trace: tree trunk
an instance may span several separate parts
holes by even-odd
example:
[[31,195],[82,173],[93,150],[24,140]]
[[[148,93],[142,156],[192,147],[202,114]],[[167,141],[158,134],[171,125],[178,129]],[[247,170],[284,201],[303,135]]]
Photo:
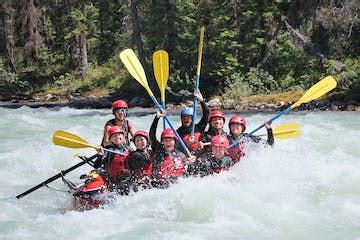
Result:
[[[84,28],[83,30],[81,30],[79,38],[79,65],[80,73],[82,77],[86,76],[88,72],[88,66],[87,47],[87,43],[86,32]],[[84,1],[82,4],[82,10],[85,17],[87,14],[86,5]]]
[[21,37],[24,44],[23,51],[23,56],[26,63],[30,64],[38,59],[38,58],[42,44],[42,38],[40,34],[40,30],[42,27],[42,9],[38,0],[29,0],[25,2],[23,11],[21,15],[22,22],[21,31]]
[[[313,44],[310,39],[294,29],[287,21],[285,21],[285,25],[290,35],[294,40],[295,44],[311,55],[315,56],[320,62],[323,66],[324,67],[329,61],[326,56],[319,51]],[[345,66],[342,62],[338,61],[333,61],[335,62],[330,65],[332,65],[332,69],[330,73],[331,74],[339,74],[340,78],[339,83],[344,86],[350,86],[352,83],[350,79],[348,78]]]
[[132,44],[136,46],[138,52],[139,58],[140,61],[143,66],[147,76],[151,76],[149,73],[147,64],[145,58],[145,54],[141,37],[140,23],[139,20],[137,6],[137,0],[128,0],[131,15],[132,33]]
[[1,6],[1,11],[3,18],[1,19],[3,28],[2,29],[2,42],[1,47],[0,45],[2,55],[4,55],[5,63],[8,72],[16,72],[16,70],[13,58],[14,41],[13,28],[14,30],[13,23],[14,25],[13,16],[14,10],[9,1],[10,0],[4,0],[4,1]]

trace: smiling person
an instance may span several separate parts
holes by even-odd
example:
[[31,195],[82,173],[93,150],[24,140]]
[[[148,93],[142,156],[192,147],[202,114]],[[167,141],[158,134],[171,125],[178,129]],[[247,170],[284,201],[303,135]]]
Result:
[[106,151],[105,153],[102,146],[98,153],[101,156],[95,161],[94,166],[96,168],[102,167],[107,171],[110,181],[114,183],[117,182],[124,177],[128,175],[128,169],[126,161],[127,157],[132,149],[126,144],[125,135],[124,136],[125,131],[119,126],[112,126],[108,129],[107,133],[109,137],[110,145],[107,146],[108,149],[122,153],[122,155]]
[[192,126],[192,120],[194,116],[194,112],[193,108],[183,108],[180,113],[181,117],[181,125],[177,130],[177,131],[180,136],[184,141],[191,151],[193,151],[197,149],[198,148],[198,144],[201,137],[206,128],[209,115],[209,110],[200,91],[196,91],[198,92],[194,92],[194,96],[196,96],[201,105],[202,111],[202,117],[199,122],[195,125],[194,136],[191,136]]
[[219,173],[230,168],[234,163],[228,155],[227,156],[227,151],[229,147],[229,141],[226,136],[222,135],[217,135],[212,138],[211,143],[211,150],[203,155],[199,158],[193,164],[189,165],[187,172],[191,175],[198,175],[202,177],[210,174]]
[[189,162],[186,156],[183,152],[178,149],[178,142],[176,135],[171,128],[165,129],[161,134],[161,143],[156,138],[156,131],[158,123],[160,117],[164,117],[166,114],[166,112],[163,113],[157,112],[154,120],[151,126],[150,131],[150,136],[151,146],[154,153],[154,157],[152,171],[153,182],[151,183],[156,187],[165,188],[169,186],[169,184],[175,182],[177,178],[183,176],[185,172],[186,166]]
[[150,138],[148,132],[147,132],[143,130],[139,130],[135,132],[133,139],[134,144],[136,148],[136,150],[130,153],[130,154],[127,161],[129,169],[130,169],[133,175],[140,179],[151,176],[152,170],[152,163],[153,155],[151,150],[149,149],[150,145]]
[[[229,154],[232,160],[236,162],[240,161],[241,158],[245,156],[245,149],[246,143],[250,140],[255,143],[264,142],[262,138],[254,136],[249,137],[251,138],[244,137],[244,133],[246,129],[247,124],[245,118],[239,115],[233,115],[230,120],[229,123],[229,127],[230,133],[228,136],[228,138],[231,145],[235,142],[240,142],[232,148],[229,149]],[[274,139],[271,125],[269,122],[265,122],[264,124],[267,130],[268,136],[266,143],[270,145],[271,147],[274,143]]]
[[108,129],[112,126],[119,126],[123,128],[125,137],[126,143],[128,146],[130,144],[129,139],[129,133],[133,136],[135,135],[136,129],[133,123],[126,119],[128,112],[128,105],[126,101],[122,100],[117,100],[113,102],[112,106],[112,110],[115,118],[112,119],[107,122],[106,123],[104,129],[104,133],[101,146],[106,146],[110,144],[111,144],[108,133],[107,134]]
[[217,109],[210,112],[208,122],[209,120],[209,126],[210,124],[208,131],[204,132],[203,136],[202,134],[200,146],[204,147],[207,151],[208,147],[207,148],[206,144],[209,144],[214,136],[220,135],[227,136],[227,134],[224,130],[225,119],[225,115],[222,111]]

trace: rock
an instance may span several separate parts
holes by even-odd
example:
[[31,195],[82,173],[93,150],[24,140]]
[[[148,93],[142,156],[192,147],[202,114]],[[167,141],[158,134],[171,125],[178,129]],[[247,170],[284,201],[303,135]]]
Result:
[[330,110],[333,111],[338,111],[339,109],[337,105],[333,104],[330,105]]
[[273,110],[278,108],[278,105],[274,104],[270,104],[272,103],[268,104],[267,103],[267,108],[270,109],[272,109]]
[[355,109],[356,112],[360,112],[360,106],[356,106]]
[[287,104],[283,101],[280,101],[278,104],[279,107],[285,106]]
[[346,107],[346,111],[355,111],[355,106],[353,105],[347,105]]
[[54,99],[54,96],[51,94],[46,94],[45,99],[47,101]]
[[233,109],[236,103],[237,102],[233,99],[227,99],[225,100],[224,100],[223,104],[223,108],[228,109]]
[[222,107],[222,103],[220,99],[216,98],[213,99],[209,101],[208,102],[207,104],[209,108],[220,107]]
[[132,98],[128,103],[130,107],[137,106],[145,107],[149,106],[148,100],[144,98],[136,96],[137,97]]
[[102,98],[101,98],[95,101],[96,108],[111,108],[112,102],[108,99],[104,97]]

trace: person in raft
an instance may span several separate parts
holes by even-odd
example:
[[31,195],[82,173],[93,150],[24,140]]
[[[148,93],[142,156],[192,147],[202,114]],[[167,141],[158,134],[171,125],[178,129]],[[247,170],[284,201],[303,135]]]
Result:
[[111,126],[107,132],[111,144],[105,148],[115,151],[117,151],[122,154],[115,153],[106,151],[101,146],[99,152],[98,151],[99,156],[94,164],[94,168],[102,168],[106,170],[111,187],[116,187],[115,185],[117,184],[125,178],[129,177],[130,173],[127,166],[126,160],[132,149],[126,144],[125,136],[125,132],[123,128],[119,126]]
[[123,128],[124,130],[124,135],[126,142],[127,146],[128,145],[130,144],[129,139],[129,133],[133,136],[135,135],[136,129],[133,123],[127,119],[126,119],[128,112],[128,105],[126,101],[122,100],[117,100],[113,102],[112,106],[112,110],[114,117],[114,118],[106,122],[104,129],[104,133],[101,146],[106,146],[111,144],[111,143],[109,139],[108,130],[111,126],[119,126]]
[[213,137],[218,135],[227,136],[227,132],[224,131],[225,118],[225,114],[220,110],[217,109],[210,112],[208,120],[209,124],[209,126],[208,131],[204,132],[201,138],[200,147],[203,148],[202,154],[209,150],[209,145]]
[[170,183],[174,183],[177,179],[179,177],[183,176],[186,170],[189,161],[193,162],[195,159],[187,159],[186,155],[182,151],[178,150],[177,138],[175,134],[170,127],[166,129],[161,133],[161,143],[156,138],[156,131],[159,120],[160,117],[164,117],[166,114],[165,110],[164,113],[157,112],[150,129],[150,137],[151,147],[154,153],[154,157],[152,169],[152,185],[155,187],[164,188],[168,187]]
[[227,137],[223,135],[215,135],[211,140],[211,151],[207,152],[197,159],[193,164],[189,165],[187,171],[189,175],[197,175],[201,177],[205,176],[210,174],[219,173],[230,168],[234,163],[231,159],[227,154],[227,150],[229,147],[229,141]]
[[141,130],[137,130],[134,135],[133,140],[136,150],[130,153],[127,159],[127,163],[128,167],[131,172],[131,184],[136,192],[139,187],[145,188],[149,188],[149,178],[151,177],[152,171],[153,154],[149,147],[150,145],[150,138],[148,132]]
[[194,112],[193,108],[183,108],[180,113],[181,117],[181,125],[177,130],[177,131],[179,135],[184,141],[189,148],[190,151],[196,151],[199,147],[199,143],[201,135],[202,135],[206,128],[209,115],[209,110],[200,91],[195,91],[193,95],[197,98],[201,105],[202,111],[202,117],[199,122],[195,125],[194,133],[193,137],[191,134],[192,128],[192,121],[194,116]]
[[[229,149],[228,151],[231,158],[234,162],[238,162],[241,158],[245,156],[245,149],[246,143],[250,140],[256,143],[265,142],[262,138],[256,136],[244,137],[245,135],[244,133],[246,129],[246,119],[240,115],[233,115],[230,120],[229,123],[229,129],[230,133],[228,136],[228,140],[229,138],[230,145],[236,142],[239,142],[234,147]],[[272,123],[266,122],[264,124],[267,130],[268,139],[267,139],[266,143],[270,145],[271,147],[274,143],[274,139],[271,124]]]

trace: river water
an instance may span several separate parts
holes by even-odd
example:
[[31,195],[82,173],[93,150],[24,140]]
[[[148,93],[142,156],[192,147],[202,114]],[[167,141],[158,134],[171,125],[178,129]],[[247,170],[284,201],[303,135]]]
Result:
[[[96,152],[92,149],[73,149],[56,146],[52,144],[51,138],[54,131],[60,129],[77,134],[93,144],[100,143],[104,123],[112,117],[109,110],[76,110],[68,108],[57,109],[33,108],[22,107],[18,109],[0,109],[0,202],[1,206],[0,219],[0,239],[255,239],[360,239],[360,114],[347,112],[304,112],[292,113],[282,117],[273,123],[274,127],[284,123],[296,121],[300,124],[302,132],[300,137],[286,140],[276,140],[274,148],[259,148],[231,169],[216,176],[183,179],[178,183],[165,190],[154,189],[118,197],[115,202],[101,209],[79,212],[70,209],[71,195],[65,192],[44,187],[19,200],[14,197],[19,194],[80,161],[73,154],[91,156]],[[129,117],[138,128],[148,129],[154,115],[142,115],[132,109]],[[267,114],[246,115],[249,131],[274,115]],[[69,179],[79,183],[79,176],[91,169],[85,165],[67,175]],[[67,190],[60,179],[48,185],[58,190]],[[170,118],[176,127],[180,125],[179,116],[173,114]]]

